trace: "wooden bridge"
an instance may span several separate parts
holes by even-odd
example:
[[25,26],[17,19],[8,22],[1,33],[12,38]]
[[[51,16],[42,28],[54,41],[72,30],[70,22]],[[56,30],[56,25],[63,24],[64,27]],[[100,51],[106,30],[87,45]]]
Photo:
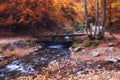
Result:
[[84,36],[87,34],[41,34],[34,36],[34,37],[38,39],[38,43],[43,43],[47,45],[57,45],[55,44],[59,45],[57,44],[64,45],[65,47],[69,47],[73,42],[73,37],[80,36]]
[[87,34],[41,34],[33,36],[33,37],[40,39],[38,40],[42,40],[42,38],[45,39],[50,39],[54,40],[59,39],[64,39],[66,37],[72,37],[81,36],[85,36]]

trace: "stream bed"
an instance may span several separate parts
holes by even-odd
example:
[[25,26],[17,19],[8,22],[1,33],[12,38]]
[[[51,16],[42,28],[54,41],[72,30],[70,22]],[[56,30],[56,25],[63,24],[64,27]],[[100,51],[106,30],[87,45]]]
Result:
[[[43,49],[44,48],[39,48],[34,51],[34,53],[31,53],[31,54],[21,58],[14,61],[9,64],[6,65],[0,69],[0,79],[4,79],[5,77],[16,76],[24,74],[34,74],[34,72],[40,72],[42,68],[48,66],[48,65],[51,61],[60,59],[65,56],[68,56],[70,53],[68,49],[66,48],[65,47],[65,46],[58,44],[60,45],[58,45],[54,44],[56,45],[51,45],[47,46]],[[41,47],[41,45],[37,46],[40,47]]]

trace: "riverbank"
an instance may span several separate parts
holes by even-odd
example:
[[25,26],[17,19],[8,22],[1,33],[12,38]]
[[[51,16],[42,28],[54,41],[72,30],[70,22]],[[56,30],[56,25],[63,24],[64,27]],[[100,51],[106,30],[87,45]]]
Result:
[[[72,51],[71,52],[69,55],[66,55],[60,52],[60,53],[53,51],[51,51],[55,53],[51,54],[49,53],[48,49],[46,49],[43,51],[41,50],[41,46],[36,45],[32,39],[30,38],[25,39],[19,38],[21,39],[16,39],[7,43],[6,47],[5,52],[0,54],[0,68],[1,66],[0,73],[0,79],[2,80],[6,79],[13,80],[18,80],[29,79],[33,80],[37,79],[42,80],[49,80],[47,79],[54,80],[56,79],[61,80],[66,80],[70,79],[75,80],[87,80],[91,79],[98,80],[96,79],[103,80],[110,79],[115,80],[119,80],[120,78],[120,63],[119,61],[120,59],[119,41],[115,40],[109,41],[109,39],[105,40],[107,41],[100,44],[100,45],[94,48],[92,47],[85,47],[76,52]],[[109,47],[109,45],[113,45],[113,48]],[[11,72],[11,67],[11,65],[13,69]],[[5,54],[8,53],[12,55]],[[8,70],[4,72],[3,73],[4,70]]]

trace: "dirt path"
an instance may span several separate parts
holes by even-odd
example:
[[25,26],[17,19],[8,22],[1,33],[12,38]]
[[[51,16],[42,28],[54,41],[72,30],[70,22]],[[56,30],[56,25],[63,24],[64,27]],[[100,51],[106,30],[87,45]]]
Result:
[[26,40],[33,39],[31,37],[19,36],[17,37],[9,37],[5,38],[7,37],[0,38],[0,43],[10,43],[21,40]]
[[27,44],[28,39],[29,40],[33,40],[33,38],[31,37],[21,36],[17,36],[19,37],[4,37],[0,38],[0,46],[1,44],[0,48],[2,52],[1,52],[0,56],[5,57],[3,56],[8,56],[14,54],[18,56],[23,56],[28,54],[34,51],[34,46],[31,46]]

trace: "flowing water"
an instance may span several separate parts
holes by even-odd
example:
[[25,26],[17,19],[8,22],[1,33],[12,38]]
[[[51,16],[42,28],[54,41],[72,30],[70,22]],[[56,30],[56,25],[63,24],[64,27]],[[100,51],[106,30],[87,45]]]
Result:
[[[1,69],[0,70],[0,77],[5,77],[9,75],[7,74],[16,73],[15,75],[24,74],[31,74],[35,72],[35,71],[39,71],[41,68],[46,66],[46,65],[53,60],[60,59],[64,56],[65,56],[69,55],[69,51],[67,49],[66,50],[64,45],[62,45],[58,44],[57,46],[57,44],[53,44],[53,45],[46,46],[46,48],[44,49],[39,49],[36,51],[31,55],[29,55],[20,59],[14,61],[7,65]],[[39,68],[37,67],[40,66]],[[13,74],[12,76],[14,76]]]
[[[66,49],[64,45],[56,44],[51,45],[45,46],[47,47],[43,49],[39,49],[37,50],[33,53],[29,55],[14,61],[0,69],[0,80],[4,80],[6,76],[7,77],[18,76],[22,74],[34,74],[34,72],[38,72],[40,73],[42,68],[45,67],[47,67],[52,61],[53,63],[54,65],[54,62],[53,61],[58,60],[64,57],[64,56],[68,56],[69,54],[69,50]],[[102,69],[111,70],[115,69],[116,70],[120,70],[120,64],[119,62],[114,64],[115,63],[110,63],[103,61],[105,62],[101,61],[97,61],[97,62],[92,61],[88,62],[90,61],[82,63],[81,62],[82,66],[78,66],[78,73],[77,71],[78,75],[80,73],[88,73],[89,71],[89,69],[94,69],[98,70],[98,71]]]

